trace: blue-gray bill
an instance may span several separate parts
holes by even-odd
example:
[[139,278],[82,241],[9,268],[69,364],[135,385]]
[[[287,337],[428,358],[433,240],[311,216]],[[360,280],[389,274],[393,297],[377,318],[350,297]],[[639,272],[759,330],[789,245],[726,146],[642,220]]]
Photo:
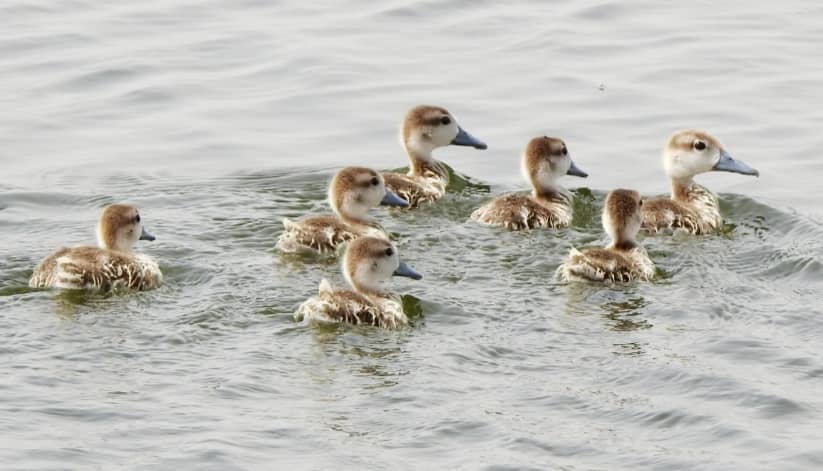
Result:
[[413,279],[418,280],[422,279],[422,275],[410,267],[404,262],[400,260],[398,268],[394,271],[393,276],[399,276],[408,277]]
[[585,178],[589,175],[584,171],[575,165],[574,161],[571,161],[571,164],[569,170],[567,171],[567,175],[571,175]]
[[478,149],[487,149],[487,145],[467,132],[461,127],[458,126],[458,133],[451,143],[451,145],[465,146],[469,146]]
[[141,236],[140,236],[139,240],[155,241],[156,237],[150,233],[144,228],[142,228]]
[[398,207],[405,208],[409,206],[408,202],[394,193],[387,190],[385,194],[380,203],[380,205],[389,206],[394,206]]
[[735,159],[724,150],[721,150],[719,159],[712,169],[714,171],[723,171],[743,174],[746,175],[759,176],[759,171],[749,166],[743,162]]

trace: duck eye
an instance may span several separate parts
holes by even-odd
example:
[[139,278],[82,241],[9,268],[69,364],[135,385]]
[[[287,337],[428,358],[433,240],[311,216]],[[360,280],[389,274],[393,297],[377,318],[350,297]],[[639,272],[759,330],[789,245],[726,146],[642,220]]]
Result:
[[642,207],[643,205],[643,200],[641,200],[643,199],[639,200],[639,207]]
[[385,255],[388,256],[392,256],[394,253],[393,248],[390,247],[385,250]]
[[443,116],[440,121],[441,124],[444,125],[448,125],[451,123],[451,119],[447,116]]
[[138,214],[137,214],[134,219],[136,223],[140,223],[141,219],[140,215]]
[[695,149],[701,151],[706,149],[706,147],[707,147],[705,142],[698,140],[696,142],[695,140],[694,147]]
[[371,185],[376,186],[379,184],[379,179],[377,177],[373,177],[371,180]]

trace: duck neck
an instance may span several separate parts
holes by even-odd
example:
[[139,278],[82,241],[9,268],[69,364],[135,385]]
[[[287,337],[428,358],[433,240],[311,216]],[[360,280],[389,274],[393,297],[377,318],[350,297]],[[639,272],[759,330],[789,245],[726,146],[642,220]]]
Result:
[[368,214],[368,208],[351,201],[347,201],[339,206],[333,206],[333,209],[338,218],[348,224],[357,225],[369,225],[374,221]]
[[531,177],[532,188],[533,186],[532,196],[539,201],[548,202],[566,199],[568,192],[566,189],[557,183],[556,179],[552,178],[540,178],[537,174]]
[[610,224],[607,228],[607,233],[611,236],[612,242],[607,248],[619,251],[629,251],[639,246],[635,238],[637,231],[626,227],[626,226],[615,226]]
[[352,287],[356,292],[365,296],[384,296],[384,292],[376,286],[371,286],[361,283],[356,280],[352,279],[350,283]]
[[362,215],[356,216],[345,214],[338,212],[337,214],[340,219],[344,222],[351,225],[371,226],[375,221],[375,220],[369,216],[364,214]]
[[687,178],[679,179],[671,178],[671,199],[678,201],[687,201],[690,193],[694,184],[693,178],[689,177]]
[[118,243],[116,234],[110,231],[106,231],[98,227],[98,232],[97,236],[98,240],[98,245],[101,249],[128,253],[132,252],[132,246],[128,243]]
[[404,146],[410,162],[410,166],[409,175],[419,177],[424,176],[431,171],[442,178],[447,176],[445,169],[433,158],[432,153],[433,149],[426,146],[405,144]]
[[628,238],[622,238],[615,241],[613,241],[609,248],[620,251],[629,251],[635,248],[639,245],[634,239]]

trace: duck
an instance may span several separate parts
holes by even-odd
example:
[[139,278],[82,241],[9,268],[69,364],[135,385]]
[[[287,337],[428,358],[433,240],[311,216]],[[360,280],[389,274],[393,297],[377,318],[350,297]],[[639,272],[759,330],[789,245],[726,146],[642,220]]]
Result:
[[712,171],[723,171],[758,177],[759,171],[732,157],[721,144],[719,140],[706,132],[697,130],[684,130],[675,132],[669,137],[663,152],[663,163],[665,171],[671,182],[671,197],[648,200],[644,206],[642,229],[648,233],[683,231],[693,235],[711,234],[719,232],[723,225],[717,197],[709,190],[693,181],[693,177],[699,174]]
[[559,138],[542,136],[531,139],[523,152],[521,170],[524,177],[532,186],[531,194],[514,193],[497,197],[474,211],[471,215],[471,219],[489,225],[502,227],[512,230],[540,228],[560,228],[570,225],[573,215],[572,195],[558,183],[559,178],[566,174],[585,178],[589,175],[579,168],[572,160],[565,142]]
[[383,290],[381,285],[394,275],[420,280],[423,276],[401,260],[397,248],[387,239],[366,236],[356,239],[347,245],[342,263],[343,274],[351,289],[335,288],[325,279],[321,280],[317,296],[310,298],[301,304],[295,314],[295,319],[319,323],[343,323],[374,326],[389,329],[394,329],[408,324],[408,319],[403,310],[400,297]]
[[440,199],[444,195],[450,179],[448,167],[432,157],[432,152],[437,148],[449,145],[468,146],[483,150],[487,149],[487,145],[467,132],[459,126],[454,116],[446,109],[438,106],[420,105],[409,110],[404,117],[400,130],[400,141],[410,160],[410,166],[407,174],[388,172],[383,175],[389,189],[409,202],[409,208],[417,208],[422,204]]
[[636,240],[642,221],[643,200],[637,190],[615,189],[607,195],[602,214],[602,225],[611,239],[611,244],[603,248],[594,248],[581,251],[572,248],[566,261],[558,268],[558,273],[565,281],[582,280],[605,282],[651,281],[654,276],[655,267],[647,252]]
[[408,207],[408,202],[387,189],[382,175],[371,168],[353,166],[342,169],[335,173],[328,187],[328,201],[335,214],[309,216],[294,222],[287,218],[283,219],[284,231],[279,238],[277,248],[284,253],[307,252],[325,254],[337,251],[341,245],[364,235],[389,238],[385,232],[368,213],[370,209],[379,205],[401,207]]
[[162,284],[163,276],[157,262],[147,255],[133,252],[133,246],[138,240],[155,241],[155,236],[149,233],[143,225],[140,213],[136,207],[124,204],[112,204],[103,209],[97,225],[97,233],[98,247],[86,246],[59,249],[41,261],[36,267],[29,281],[29,286],[33,288],[51,288],[97,290],[127,289],[140,291],[157,288]]

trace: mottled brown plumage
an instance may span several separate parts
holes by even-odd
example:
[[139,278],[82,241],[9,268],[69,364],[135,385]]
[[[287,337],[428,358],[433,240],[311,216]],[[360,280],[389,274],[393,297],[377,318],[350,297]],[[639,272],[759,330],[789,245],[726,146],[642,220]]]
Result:
[[138,239],[155,240],[144,229],[137,209],[131,206],[116,204],[104,208],[98,223],[97,232],[99,247],[84,246],[71,248],[61,248],[47,257],[37,265],[29,281],[30,287],[41,288],[51,287],[73,289],[93,289],[106,290],[117,288],[144,290],[156,288],[162,284],[162,274],[156,262],[146,255],[132,253],[132,246]]
[[473,212],[471,216],[476,221],[487,224],[504,227],[510,230],[524,230],[538,228],[558,228],[568,226],[571,222],[573,215],[571,195],[559,193],[550,197],[543,196],[539,198],[529,194],[509,194],[498,197]]
[[[369,224],[359,223],[355,221],[346,221],[333,214],[328,214],[307,217],[295,222],[284,218],[284,232],[278,242],[278,248],[287,252],[299,251],[302,249],[315,251],[321,254],[330,254],[336,252],[341,245],[362,236],[371,236],[388,238],[384,230],[375,221]],[[290,248],[296,246],[295,250]]]
[[693,182],[693,177],[698,174],[711,171],[730,171],[752,175],[758,175],[757,171],[730,157],[725,151],[720,141],[706,132],[694,130],[685,130],[673,133],[669,138],[664,148],[663,155],[664,170],[671,181],[671,198],[648,199],[643,209],[643,218],[642,229],[649,233],[665,232],[682,230],[695,235],[715,233],[722,229],[722,219],[717,198],[710,190]]
[[521,160],[523,177],[532,185],[532,194],[508,194],[493,199],[473,212],[471,218],[482,223],[506,228],[512,230],[518,230],[538,228],[556,228],[569,226],[573,217],[572,195],[556,182],[559,178],[574,169],[574,175],[585,176],[585,173],[574,167],[563,139],[541,136],[530,140],[525,149]]
[[376,171],[363,167],[346,167],[337,172],[330,182],[328,193],[328,202],[336,214],[309,216],[296,221],[283,218],[284,231],[278,239],[277,248],[284,253],[311,251],[323,254],[335,253],[343,244],[362,236],[370,236],[388,238],[383,228],[368,215],[369,209],[379,205],[387,192],[383,177]]
[[448,171],[438,162],[434,161],[430,162],[415,161],[409,174],[406,175],[388,172],[383,174],[386,183],[386,187],[409,203],[409,208],[416,208],[422,204],[432,202],[440,198],[444,195],[450,179]]
[[94,289],[104,290],[116,289],[147,290],[159,287],[162,282],[162,275],[156,263],[145,255],[126,253],[94,247],[77,247],[73,248],[62,248],[44,259],[35,269],[29,283],[31,287],[40,288],[53,287],[75,289]]
[[584,280],[604,282],[649,281],[654,277],[654,265],[644,248],[637,243],[635,238],[640,227],[642,201],[637,191],[618,189],[609,193],[603,208],[603,226],[612,239],[611,244],[604,248],[594,248],[581,251],[572,248],[566,262],[558,268],[558,274],[566,280]]
[[[434,149],[452,144],[471,145],[457,142],[458,135],[462,132],[455,119],[446,109],[437,106],[421,105],[408,110],[400,127],[400,141],[409,159],[409,172],[404,175],[391,172],[383,173],[387,188],[407,200],[410,208],[415,208],[424,203],[433,202],[443,196],[449,183],[449,174],[442,164],[431,156]],[[475,143],[477,148],[485,148],[485,144]]]
[[715,233],[722,227],[722,218],[719,211],[719,206],[716,196],[703,186],[693,183],[688,189],[674,190],[672,199],[658,198],[645,201],[643,209],[643,220],[642,229],[648,233],[656,233],[669,230],[683,230],[694,235],[699,235]]
[[368,237],[364,237],[354,241],[347,246],[342,265],[343,273],[352,289],[335,289],[325,280],[321,281],[317,296],[310,298],[300,305],[294,316],[298,319],[305,319],[316,322],[329,323],[343,322],[358,325],[362,324],[388,328],[396,328],[408,323],[399,297],[386,292],[379,285],[393,275],[420,277],[401,262],[393,244],[383,239]]

